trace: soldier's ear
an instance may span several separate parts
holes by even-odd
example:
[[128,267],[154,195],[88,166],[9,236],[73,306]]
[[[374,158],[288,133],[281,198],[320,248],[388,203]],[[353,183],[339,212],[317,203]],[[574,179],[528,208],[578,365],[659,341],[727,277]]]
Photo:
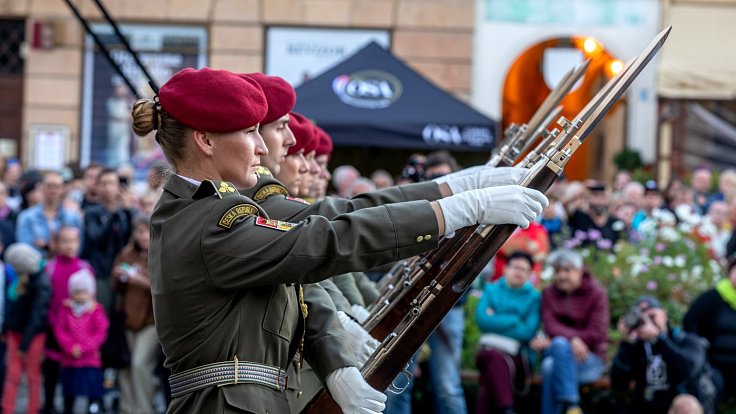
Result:
[[194,130],[193,133],[193,138],[194,146],[198,152],[202,153],[206,156],[212,156],[212,143],[210,135],[207,132]]

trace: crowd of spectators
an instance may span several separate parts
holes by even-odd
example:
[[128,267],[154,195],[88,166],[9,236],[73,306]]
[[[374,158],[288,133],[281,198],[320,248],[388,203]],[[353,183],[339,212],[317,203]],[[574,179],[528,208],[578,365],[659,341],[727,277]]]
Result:
[[[721,171],[714,186],[711,170],[698,167],[688,182],[676,178],[663,190],[654,181],[636,182],[624,171],[611,182],[559,180],[548,192],[550,203],[538,221],[512,235],[480,276],[481,296],[473,316],[482,334],[475,362],[480,375],[475,406],[478,413],[515,413],[519,396],[528,394],[532,376],[541,378],[540,413],[581,413],[579,386],[610,376],[612,387],[629,393],[629,412],[712,412],[724,395],[736,395],[736,234],[736,171]],[[120,390],[115,409],[122,413],[153,413],[156,389],[167,395],[154,323],[147,266],[149,216],[161,192],[165,165],[152,165],[146,180],[138,183],[128,165],[115,170],[93,164],[81,171],[24,171],[16,160],[0,163],[0,238],[5,249],[0,274],[3,332],[1,368],[3,412],[13,412],[22,374],[27,376],[28,412],[60,412],[52,396],[61,389],[64,412],[71,412],[77,396],[85,396],[90,412],[100,412],[105,391]],[[704,241],[723,266],[726,277],[695,300],[683,321],[671,321],[659,299],[645,296],[631,304],[632,312],[611,323],[606,288],[584,266],[582,256],[568,244],[577,232],[597,232],[603,240],[638,243],[642,224],[658,211],[668,211],[680,221],[699,217]],[[438,412],[468,412],[461,382],[460,358],[467,310],[462,299],[428,340],[429,352],[426,375]],[[351,165],[337,167],[332,174],[336,196],[351,197],[393,185],[433,179],[460,169],[450,153],[413,154],[398,177],[380,169],[365,178]],[[404,393],[388,397],[386,413],[411,413],[412,382]],[[540,278],[545,267],[552,270],[549,282]],[[384,274],[379,270],[368,274],[375,280]],[[623,339],[612,343],[610,332]]]
[[[481,336],[474,365],[480,374],[475,408],[477,413],[515,413],[515,399],[528,393],[532,375],[541,378],[540,413],[581,413],[579,386],[610,377],[610,387],[627,395],[618,412],[711,413],[724,398],[736,394],[736,260],[736,170],[720,171],[716,180],[708,167],[694,169],[689,180],[674,179],[663,189],[653,179],[637,183],[627,171],[618,173],[613,182],[558,180],[547,194],[551,203],[537,222],[515,232],[480,276],[482,293],[474,314]],[[582,240],[582,247],[596,241],[637,243],[642,237],[642,224],[664,210],[678,221],[697,222],[699,235],[723,269],[724,279],[695,299],[683,320],[671,320],[659,299],[645,295],[630,304],[632,310],[619,320],[611,321],[607,289],[585,267],[577,243],[570,243],[577,233],[596,234],[594,240]],[[413,154],[396,180],[397,184],[427,180],[459,169],[448,153]],[[432,380],[432,363],[427,365],[435,398],[453,401],[453,385],[459,382],[459,362],[449,350],[431,346],[431,358],[444,358],[455,367],[442,366],[443,382]],[[353,196],[362,186],[359,172],[348,165],[335,169],[335,187],[340,195]],[[390,396],[386,413],[407,413],[410,396]],[[370,175],[378,189],[391,177],[381,169]],[[547,282],[540,277],[544,268],[551,269],[552,278]],[[456,336],[443,333],[445,344]],[[453,407],[458,412],[467,412],[465,405]],[[451,407],[436,400],[433,407]],[[624,317],[633,318],[637,320],[627,325]],[[398,398],[403,404],[391,404]]]
[[103,412],[103,395],[111,389],[120,390],[113,404],[122,413],[155,413],[153,395],[161,381],[154,376],[162,359],[155,331],[147,263],[149,216],[162,190],[164,164],[152,164],[146,181],[135,181],[132,167],[124,165],[115,171],[93,163],[77,173],[69,168],[58,171],[23,170],[15,159],[0,162],[0,234],[4,265],[0,272],[0,321],[3,327],[0,366],[2,412],[17,413],[16,401],[23,374],[27,377],[27,412],[53,413],[63,411],[56,403],[60,388],[65,413],[73,412],[76,397],[85,397],[88,412]]

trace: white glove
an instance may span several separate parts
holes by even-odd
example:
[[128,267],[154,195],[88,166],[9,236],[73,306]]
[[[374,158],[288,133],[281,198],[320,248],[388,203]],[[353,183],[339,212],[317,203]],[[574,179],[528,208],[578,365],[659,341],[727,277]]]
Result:
[[485,166],[475,166],[434,179],[438,184],[446,182],[454,195],[467,191],[477,189],[507,185],[518,185],[529,170],[525,168],[513,167],[502,167],[496,168]]
[[385,408],[386,395],[372,388],[364,379],[357,368],[351,366],[337,369],[329,373],[326,379],[327,388],[335,401],[340,407],[344,414],[381,414]]
[[509,186],[493,187],[468,191],[438,200],[444,216],[445,224],[445,234],[449,234],[461,228],[477,224],[515,224],[526,229],[549,203],[545,195],[536,190],[516,185]]
[[368,359],[375,351],[380,344],[380,342],[375,339],[359,324],[342,311],[338,311],[337,314],[341,324],[346,331],[350,342],[350,348],[354,351],[354,355],[359,366],[363,366]]
[[352,304],[351,307],[352,315],[357,319],[360,324],[363,324],[368,317],[370,316],[370,312],[364,307],[358,304]]

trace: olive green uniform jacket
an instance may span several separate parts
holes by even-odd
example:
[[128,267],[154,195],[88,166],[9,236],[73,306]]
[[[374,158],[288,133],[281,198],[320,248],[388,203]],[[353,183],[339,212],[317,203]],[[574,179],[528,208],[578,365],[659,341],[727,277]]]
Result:
[[[434,212],[427,201],[416,201],[363,209],[334,217],[306,216],[295,224],[266,219],[268,215],[254,201],[239,194],[229,183],[206,181],[197,186],[173,174],[168,180],[152,217],[149,267],[157,332],[166,357],[165,364],[174,374],[210,363],[239,359],[286,369],[297,350],[304,330],[304,319],[300,315],[296,283],[314,283],[334,275],[371,268],[381,264],[412,256],[436,247],[438,230]],[[252,384],[239,384],[234,386],[210,387],[175,398],[169,408],[169,413],[229,413],[233,412],[288,413],[289,408],[283,391]]]

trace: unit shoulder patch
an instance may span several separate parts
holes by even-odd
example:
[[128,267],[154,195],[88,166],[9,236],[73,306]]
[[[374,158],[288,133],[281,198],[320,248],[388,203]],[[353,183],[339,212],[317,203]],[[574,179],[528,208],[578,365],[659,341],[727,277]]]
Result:
[[251,204],[241,203],[230,208],[223,214],[219,220],[217,225],[222,228],[226,229],[230,229],[235,222],[240,218],[251,215],[256,215],[260,212],[257,207]]
[[296,226],[296,224],[272,219],[268,219],[263,217],[258,217],[255,222],[255,225],[263,227],[271,228],[272,229],[286,232]]
[[257,191],[253,197],[254,200],[258,202],[262,201],[269,197],[273,195],[281,195],[288,196],[288,191],[282,186],[278,184],[270,184],[261,188]]

